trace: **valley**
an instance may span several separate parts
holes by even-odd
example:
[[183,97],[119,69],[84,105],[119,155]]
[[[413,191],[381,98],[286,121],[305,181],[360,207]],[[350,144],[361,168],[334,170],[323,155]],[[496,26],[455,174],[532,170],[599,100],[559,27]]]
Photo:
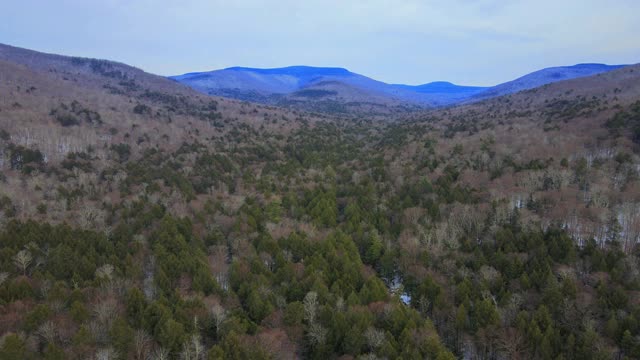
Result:
[[54,55],[0,44],[0,270],[0,359],[578,359],[639,358],[640,354],[640,65],[617,67],[585,65],[544,70],[489,89],[439,82],[420,86],[390,85],[338,68],[297,67],[267,70],[236,68],[164,78],[118,62]]

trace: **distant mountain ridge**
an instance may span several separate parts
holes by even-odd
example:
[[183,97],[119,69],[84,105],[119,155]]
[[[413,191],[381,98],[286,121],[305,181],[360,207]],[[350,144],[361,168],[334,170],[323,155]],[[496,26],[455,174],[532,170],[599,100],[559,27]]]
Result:
[[217,71],[205,72],[197,72],[171,77],[173,79],[187,84],[199,90],[228,89],[248,90],[281,94],[297,91],[314,81],[333,77],[344,78],[358,75],[341,68],[320,68],[304,66],[293,66],[283,68],[267,69],[260,69],[241,67],[233,67]]
[[470,92],[476,93],[488,89],[488,87],[464,86],[454,84],[450,82],[442,81],[433,82],[421,85],[411,86],[412,85],[395,84],[394,86],[400,87],[417,92],[422,93],[465,93]]
[[534,88],[556,82],[595,75],[618,69],[628,65],[611,65],[591,63],[586,63],[570,66],[552,67],[536,71],[511,81],[491,87],[478,94],[476,98],[489,98],[513,93]]
[[[530,89],[551,83],[599,74],[620,68],[627,65],[585,64],[542,69],[505,83],[490,87],[463,86],[444,81],[433,82],[421,85],[388,84],[350,71],[344,68],[330,67],[295,66],[265,69],[244,67],[235,67],[205,72],[196,72],[170,77],[203,93],[276,105],[290,105],[303,106],[318,102],[345,103],[366,103],[384,106],[404,104],[422,107],[437,107],[477,101]],[[310,96],[300,97],[301,92]]]
[[281,68],[272,68],[264,69],[244,67],[231,67],[224,70],[249,71],[265,74],[284,74],[296,76],[316,76],[319,74],[330,76],[345,76],[354,75],[350,71],[344,68],[334,67],[316,67],[299,65],[297,66],[292,66]]

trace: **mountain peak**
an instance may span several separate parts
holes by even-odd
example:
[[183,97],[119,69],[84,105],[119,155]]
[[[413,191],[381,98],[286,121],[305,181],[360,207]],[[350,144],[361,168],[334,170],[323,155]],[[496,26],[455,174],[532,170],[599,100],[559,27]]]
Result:
[[435,81],[422,85],[424,86],[428,85],[437,86],[458,86],[450,82],[446,81]]
[[279,68],[262,68],[240,67],[230,67],[223,70],[227,71],[250,72],[265,75],[280,75],[303,76],[349,76],[354,74],[345,68],[335,67],[318,67],[297,65],[295,66],[291,66]]
[[573,68],[608,68],[613,66],[614,67],[620,67],[629,66],[627,65],[610,65],[602,63],[579,63],[572,66],[568,66],[568,67]]

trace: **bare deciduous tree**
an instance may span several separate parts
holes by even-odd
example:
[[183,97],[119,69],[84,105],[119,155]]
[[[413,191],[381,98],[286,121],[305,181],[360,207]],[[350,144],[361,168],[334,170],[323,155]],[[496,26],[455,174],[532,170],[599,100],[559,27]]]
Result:
[[100,341],[108,339],[108,331],[111,327],[113,320],[116,316],[117,304],[115,300],[111,298],[107,298],[98,303],[94,308],[94,313],[96,317],[90,324],[91,331],[96,339]]
[[640,236],[640,206],[635,203],[630,203],[628,202],[621,205],[618,210],[618,220],[622,228],[621,235],[623,243],[623,248],[626,252],[630,252]]
[[381,330],[377,329],[373,327],[369,327],[364,334],[367,341],[367,345],[368,345],[370,350],[373,351],[382,345],[385,339],[385,333]]
[[219,336],[222,324],[224,323],[227,317],[227,313],[225,309],[220,305],[216,304],[212,306],[211,310],[211,314],[213,318],[216,331],[216,335]]
[[304,301],[304,319],[311,325],[315,323],[316,314],[318,305],[317,294],[316,292],[311,291],[306,294]]
[[193,334],[183,345],[183,349],[180,354],[180,358],[184,360],[199,360],[203,359],[205,354],[204,347],[202,343],[201,338],[199,334]]
[[117,359],[119,356],[116,350],[111,347],[107,347],[107,348],[98,349],[95,356],[96,360],[110,360]]
[[168,360],[170,355],[168,350],[161,347],[157,347],[153,352],[150,357],[151,360]]
[[325,343],[326,339],[327,331],[322,325],[315,323],[313,323],[313,324],[309,326],[308,333],[308,335],[312,344],[317,345],[321,345]]
[[497,343],[499,351],[505,354],[507,358],[517,360],[526,358],[526,354],[527,350],[526,340],[520,331],[514,328],[510,327],[500,331],[498,335]]
[[209,257],[208,259],[210,268],[214,275],[218,283],[222,289],[227,290],[228,288],[228,277],[229,265],[228,250],[226,246],[216,246],[211,248]]
[[151,338],[143,329],[138,329],[134,334],[133,343],[135,351],[135,356],[136,360],[146,360],[147,356],[151,342]]
[[490,266],[484,265],[480,268],[479,274],[480,272],[480,277],[486,282],[491,285],[493,285],[500,277],[500,273],[494,268]]
[[95,274],[96,279],[101,279],[105,280],[110,281],[113,279],[113,275],[114,269],[113,265],[107,264],[106,264],[96,269]]
[[24,249],[20,251],[13,257],[14,264],[22,271],[23,275],[26,275],[26,271],[33,259],[32,255],[31,254],[28,250]]
[[46,343],[54,343],[57,337],[57,328],[55,324],[51,321],[46,321],[38,327],[37,333],[45,342]]

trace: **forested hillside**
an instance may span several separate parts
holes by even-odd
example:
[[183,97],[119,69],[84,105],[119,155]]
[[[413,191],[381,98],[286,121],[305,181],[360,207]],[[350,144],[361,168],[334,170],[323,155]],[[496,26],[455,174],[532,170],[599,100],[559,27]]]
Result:
[[53,56],[2,46],[0,59],[0,359],[457,359],[603,359],[640,357],[640,282],[638,241],[640,234],[640,147],[640,66],[630,67],[592,77],[558,83],[476,104],[373,121],[362,115],[342,118],[292,111],[198,94],[176,83],[121,64],[99,60]]

